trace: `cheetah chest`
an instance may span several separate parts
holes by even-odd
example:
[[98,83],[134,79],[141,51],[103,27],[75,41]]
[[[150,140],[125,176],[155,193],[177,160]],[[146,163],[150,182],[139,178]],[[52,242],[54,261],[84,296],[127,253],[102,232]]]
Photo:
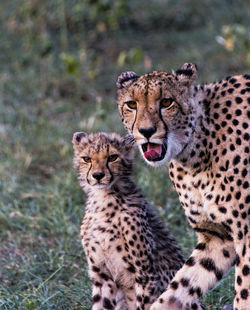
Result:
[[[121,226],[121,216],[118,211],[113,217],[112,210],[108,212],[90,213],[86,214],[81,228],[83,237],[83,245],[85,249],[90,251],[94,257],[95,262],[101,265],[105,265],[111,274],[114,280],[122,286],[125,287],[130,287],[134,285],[134,280],[128,270],[127,253],[125,250],[125,242],[122,235]],[[106,214],[109,213],[109,216]]]
[[215,178],[210,176],[209,172],[202,172],[194,176],[184,169],[174,165],[170,170],[170,177],[173,182],[179,196],[181,204],[185,211],[185,213],[193,227],[202,227],[214,224],[216,225],[222,223],[224,215],[225,203],[226,198],[221,194],[220,182]]

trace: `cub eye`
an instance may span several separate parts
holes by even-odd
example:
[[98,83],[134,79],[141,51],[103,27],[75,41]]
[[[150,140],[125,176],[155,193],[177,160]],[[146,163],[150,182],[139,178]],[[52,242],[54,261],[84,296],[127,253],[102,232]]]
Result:
[[108,158],[109,163],[110,162],[114,162],[118,157],[118,155],[116,154],[112,154],[114,155],[110,155]]
[[137,107],[137,103],[134,101],[129,101],[125,102],[127,106],[131,109],[136,109]]
[[82,156],[83,161],[86,163],[91,163],[91,158],[86,156]]
[[160,102],[160,107],[163,108],[168,108],[172,105],[173,101],[173,99],[171,98],[163,98]]

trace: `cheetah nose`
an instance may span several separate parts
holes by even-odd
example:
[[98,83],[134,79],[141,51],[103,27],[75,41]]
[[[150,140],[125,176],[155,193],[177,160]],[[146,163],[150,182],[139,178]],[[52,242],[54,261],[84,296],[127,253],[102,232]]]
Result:
[[100,180],[106,175],[102,172],[96,172],[92,174],[93,178],[94,178],[99,181]]
[[139,132],[148,139],[156,132],[156,127],[150,127],[148,128],[141,128],[140,127]]

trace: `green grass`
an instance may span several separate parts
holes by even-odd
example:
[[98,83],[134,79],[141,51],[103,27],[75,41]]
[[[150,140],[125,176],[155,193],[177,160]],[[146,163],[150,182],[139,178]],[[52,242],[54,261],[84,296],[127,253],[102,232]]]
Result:
[[[248,21],[246,1],[229,2],[222,0],[220,6],[215,5],[215,1],[192,1],[192,6],[185,1],[150,1],[142,9],[140,1],[128,1],[130,12],[125,16],[113,16],[111,11],[98,11],[97,16],[107,27],[101,31],[96,25],[94,5],[84,6],[80,0],[51,2],[46,0],[40,8],[24,0],[7,1],[3,0],[0,5],[0,24],[2,30],[0,44],[1,49],[0,62],[1,67],[0,82],[0,310],[90,309],[91,289],[86,262],[79,235],[80,224],[84,213],[84,195],[81,190],[72,167],[72,136],[75,131],[84,130],[89,132],[98,130],[124,132],[115,103],[115,80],[120,71],[131,70],[141,73],[156,69],[169,71],[177,68],[187,61],[196,62],[200,68],[200,81],[211,81],[232,73],[248,72],[249,66],[247,59],[248,48],[236,37],[233,51],[228,51],[216,42],[216,36],[221,35],[222,26],[240,24],[247,29]],[[147,167],[137,153],[136,160],[135,178],[172,232],[186,255],[190,254],[196,242],[196,237],[186,220],[168,176],[167,169],[155,170]],[[218,309],[226,303],[233,303],[233,271],[219,285],[203,298],[207,309]],[[91,27],[83,23],[87,16],[93,16]],[[61,5],[65,5],[65,14],[61,16]],[[117,19],[119,23],[114,29],[113,20]]]

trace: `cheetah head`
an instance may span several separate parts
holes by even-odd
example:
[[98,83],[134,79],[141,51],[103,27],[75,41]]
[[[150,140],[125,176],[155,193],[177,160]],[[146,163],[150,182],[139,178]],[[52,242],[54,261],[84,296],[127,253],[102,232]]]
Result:
[[177,157],[189,143],[194,127],[195,120],[193,116],[194,106],[191,98],[191,91],[192,85],[196,77],[196,65],[190,63],[186,63],[178,70],[171,73],[161,72],[156,71],[140,76],[133,72],[124,72],[119,75],[116,85],[118,89],[117,94],[117,101],[120,115],[126,129],[134,138],[145,161],[152,166],[159,166],[169,160]]
[[82,132],[76,132],[73,136],[74,157],[73,161],[74,167],[77,171],[80,184],[83,188],[95,187],[96,188],[109,188],[116,182],[123,177],[126,177],[132,174],[133,154],[133,145],[134,141],[130,135],[123,137],[116,134],[109,134],[103,133],[89,134]]

